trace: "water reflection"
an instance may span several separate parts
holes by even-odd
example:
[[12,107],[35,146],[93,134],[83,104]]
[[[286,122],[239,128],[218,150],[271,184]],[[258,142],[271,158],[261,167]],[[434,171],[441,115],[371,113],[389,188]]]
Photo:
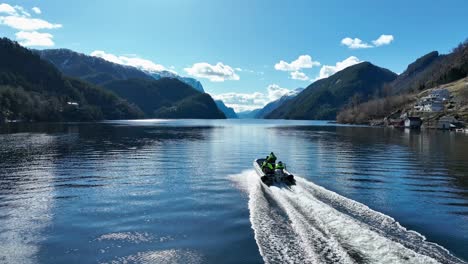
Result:
[[[25,134],[15,136],[13,140],[6,139],[0,136],[1,147],[0,152],[1,159],[0,168],[0,208],[1,212],[0,225],[0,263],[36,263],[36,255],[39,250],[39,243],[45,239],[41,234],[50,223],[53,216],[54,196],[55,190],[53,182],[55,176],[50,172],[54,166],[54,152],[49,146],[54,144],[56,140],[53,136],[41,135],[35,138]],[[18,159],[24,169],[18,169],[15,163],[6,163],[12,160],[11,154],[17,151],[20,152]],[[39,148],[41,154],[37,156]]]
[[0,245],[0,262],[65,263],[78,259],[87,263],[120,261],[124,262],[148,254],[155,257],[156,252],[175,252],[174,257],[189,252],[205,263],[218,263],[221,258],[227,263],[238,263],[240,254],[245,262],[256,263],[261,261],[252,231],[246,197],[235,188],[228,176],[251,168],[253,159],[274,150],[293,172],[314,182],[398,219],[404,226],[418,231],[463,257],[468,257],[461,246],[468,241],[466,216],[468,137],[449,133],[404,131],[378,128],[330,126],[323,122],[263,121],[203,121],[185,120],[167,121],[152,120],[143,122],[125,121],[91,124],[8,124],[0,127],[0,240],[12,242]]
[[[0,127],[0,242],[0,263],[37,263],[42,261],[45,253],[40,251],[41,246],[50,244],[54,240],[59,241],[58,248],[66,248],[67,254],[82,254],[74,250],[78,247],[60,246],[64,241],[70,240],[67,236],[79,238],[79,231],[93,225],[88,216],[99,214],[115,217],[124,210],[131,213],[128,206],[137,205],[149,197],[157,194],[162,190],[148,190],[147,185],[164,186],[168,177],[158,177],[164,172],[158,164],[164,163],[167,170],[178,168],[177,158],[172,157],[172,165],[166,161],[170,155],[164,146],[170,144],[179,145],[205,140],[210,137],[210,127],[134,127],[105,124],[8,124]],[[51,226],[51,221],[61,219],[64,222]],[[132,184],[136,186],[130,192],[127,185]],[[129,202],[120,203],[126,195]],[[54,232],[51,230],[62,230],[63,234]],[[131,202],[132,197],[138,197],[137,201]],[[140,211],[135,210],[134,215],[140,215]],[[93,224],[101,223],[102,219]]]

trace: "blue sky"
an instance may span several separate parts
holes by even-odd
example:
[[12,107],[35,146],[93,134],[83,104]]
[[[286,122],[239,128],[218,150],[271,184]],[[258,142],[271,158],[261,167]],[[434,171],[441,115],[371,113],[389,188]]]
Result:
[[[342,0],[312,1],[241,0],[237,1],[207,0],[168,0],[164,1],[144,0],[125,1],[111,0],[87,1],[40,0],[0,1],[0,35],[15,39],[32,48],[68,48],[82,53],[99,55],[128,64],[135,63],[143,67],[159,67],[174,71],[181,75],[194,77],[201,81],[206,91],[240,110],[258,107],[295,88],[307,86],[318,78],[326,76],[348,65],[362,61],[368,61],[398,73],[402,72],[408,64],[425,53],[435,50],[446,53],[459,43],[468,37],[468,0],[426,1],[377,1],[373,0],[349,1]],[[24,17],[30,20],[12,19],[11,16]],[[8,12],[8,6],[14,7],[16,13]],[[343,62],[340,68],[336,63]]]

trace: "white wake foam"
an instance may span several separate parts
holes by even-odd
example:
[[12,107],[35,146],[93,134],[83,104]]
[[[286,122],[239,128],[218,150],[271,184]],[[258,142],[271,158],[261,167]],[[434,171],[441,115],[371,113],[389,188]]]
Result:
[[275,186],[267,187],[261,183],[253,170],[248,170],[236,175],[232,175],[231,179],[243,190],[249,195],[249,202],[250,218],[260,252],[266,263],[464,263],[439,245],[425,241],[425,237],[416,232],[407,230],[392,218],[381,213],[377,212],[362,204],[344,197],[297,176],[297,185],[289,187],[283,186]]

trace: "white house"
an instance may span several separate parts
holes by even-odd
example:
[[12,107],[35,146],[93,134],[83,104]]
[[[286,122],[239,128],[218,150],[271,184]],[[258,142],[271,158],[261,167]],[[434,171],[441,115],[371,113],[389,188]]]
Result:
[[425,112],[439,112],[444,110],[444,104],[442,101],[438,101],[438,100],[436,101],[432,101],[424,102],[422,106],[422,111]]

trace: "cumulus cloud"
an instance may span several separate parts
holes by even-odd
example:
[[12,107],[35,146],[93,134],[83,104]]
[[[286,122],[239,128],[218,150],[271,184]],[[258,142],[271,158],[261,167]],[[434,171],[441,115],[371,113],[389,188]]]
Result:
[[274,101],[280,98],[285,95],[290,94],[292,91],[289,89],[281,87],[276,84],[271,84],[266,88],[266,92],[242,93],[233,93],[235,92],[212,95],[214,99],[218,100],[222,100],[228,107],[232,107],[236,112],[248,111],[264,107],[268,103]]
[[208,79],[213,82],[222,82],[226,80],[239,80],[240,78],[236,73],[234,69],[228,65],[226,65],[219,61],[215,66],[205,62],[200,62],[202,63],[197,63],[193,64],[190,68],[183,69],[190,75],[199,78],[204,78]]
[[283,96],[288,94],[291,93],[291,90],[286,88],[283,88],[276,84],[272,84],[267,87],[267,95],[268,101],[267,103],[274,101],[282,97]]
[[111,62],[123,65],[130,66],[134,67],[147,72],[151,73],[155,73],[163,71],[170,71],[176,73],[173,71],[168,69],[161,64],[157,64],[149,60],[137,57],[121,56],[116,55],[99,50],[91,52],[91,56],[98,57]]
[[0,24],[3,24],[15,29],[23,31],[33,31],[43,29],[53,29],[60,28],[63,26],[60,24],[54,24],[44,20],[36,18],[32,18],[21,16],[6,16],[4,17],[0,17]]
[[365,42],[358,38],[353,38],[347,37],[341,40],[341,44],[346,46],[351,49],[361,49],[379,47],[381,46],[390,44],[394,39],[393,35],[382,35],[377,39],[372,41],[372,45]]
[[337,62],[334,66],[332,65],[324,65],[320,70],[319,76],[315,80],[326,78],[336,73],[337,72],[342,70],[348,67],[363,62],[354,56],[351,56],[346,59],[342,61]]
[[[53,39],[53,35],[49,33],[42,33],[36,31],[40,30],[61,28],[62,24],[51,23],[45,20],[38,18],[32,18],[30,13],[29,13],[21,6],[17,5],[13,6],[3,3],[0,6],[0,24],[15,29],[19,31],[15,35],[20,44],[24,46],[44,46],[49,47],[54,45]],[[38,15],[41,14],[41,10],[37,7],[33,7],[32,9],[34,13]]]
[[392,35],[385,35],[383,34],[377,39],[371,42],[377,47],[390,44],[394,39],[394,36]]
[[17,15],[17,13],[16,9],[12,6],[8,4],[4,3],[1,3],[0,6],[0,13],[3,13],[11,15]]
[[297,80],[301,80],[304,81],[309,80],[309,77],[304,73],[299,71],[295,71],[290,73],[291,79]]
[[15,34],[16,38],[22,46],[38,46],[49,47],[54,46],[54,43],[52,39],[53,35],[49,33],[40,33],[35,31],[29,32],[24,31],[20,31]]
[[341,44],[346,46],[350,48],[351,49],[359,49],[368,48],[372,48],[373,46],[366,43],[361,40],[362,39],[356,38],[351,38],[347,37],[347,38],[342,39]]
[[274,67],[276,70],[283,71],[298,71],[304,68],[311,68],[315,66],[320,66],[320,62],[316,61],[313,61],[311,56],[309,55],[301,55],[295,60],[290,63],[286,62],[287,61],[280,60],[280,62],[276,63]]
[[38,7],[33,7],[32,9],[34,13],[39,14],[43,13],[42,12],[40,8]]

